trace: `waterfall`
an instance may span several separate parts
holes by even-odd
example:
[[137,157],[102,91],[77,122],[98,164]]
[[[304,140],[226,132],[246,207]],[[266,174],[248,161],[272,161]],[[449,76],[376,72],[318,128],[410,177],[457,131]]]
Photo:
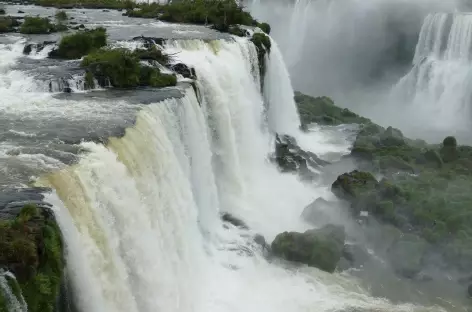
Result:
[[471,113],[470,104],[472,97],[472,15],[460,13],[453,14],[437,13],[426,16],[420,34],[411,71],[401,79],[393,89],[392,94],[392,100],[414,115],[419,116],[424,120],[435,120],[431,125],[432,128],[453,131],[469,129]]
[[[9,272],[4,272],[0,271],[0,296],[2,296],[7,308],[7,312],[27,312],[27,307],[25,302],[15,278],[15,276]],[[20,292],[17,293],[18,289]]]
[[[174,60],[194,67],[198,78],[196,84],[198,97],[193,87],[185,87],[183,98],[172,98],[144,106],[137,114],[136,122],[120,137],[110,137],[106,145],[89,142],[80,143],[84,152],[77,163],[41,178],[37,184],[53,188],[44,199],[52,204],[66,243],[67,271],[71,281],[75,301],[80,311],[99,312],[145,312],[168,311],[184,312],[271,311],[332,311],[354,308],[387,311],[440,311],[409,305],[392,305],[383,299],[370,297],[357,283],[342,275],[325,273],[313,268],[290,269],[265,259],[253,240],[255,234],[262,234],[269,242],[280,232],[288,230],[304,230],[308,227],[299,218],[303,208],[316,197],[326,194],[327,190],[303,184],[296,175],[280,173],[269,160],[268,154],[272,152],[272,132],[282,129],[295,134],[297,125],[292,120],[296,110],[293,103],[293,92],[281,58],[275,44],[268,61],[264,97],[260,92],[260,76],[255,46],[246,39],[234,38],[230,40],[203,41],[199,40],[170,40],[164,48],[174,55]],[[250,229],[241,229],[222,223],[217,215],[222,212],[228,212],[244,221]]]

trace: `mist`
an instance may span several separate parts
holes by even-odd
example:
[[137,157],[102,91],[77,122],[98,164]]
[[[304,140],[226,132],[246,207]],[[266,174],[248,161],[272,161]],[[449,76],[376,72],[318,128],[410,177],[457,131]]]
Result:
[[[416,1],[398,0],[301,0],[289,2],[261,0],[256,0],[247,4],[253,14],[261,20],[268,21],[272,26],[271,34],[279,44],[288,67],[294,89],[313,96],[330,96],[338,106],[346,107],[384,126],[391,125],[401,129],[407,135],[413,138],[421,138],[431,142],[438,142],[448,135],[455,135],[464,143],[471,141],[467,134],[471,128],[469,112],[463,109],[464,103],[470,99],[467,95],[450,98],[463,91],[457,89],[461,81],[469,77],[469,71],[455,78],[457,82],[448,89],[447,83],[453,79],[443,77],[455,69],[449,63],[428,75],[427,79],[447,79],[427,88],[445,90],[443,95],[437,96],[437,91],[428,90],[429,94],[406,97],[407,89],[399,89],[398,85],[407,75],[414,76],[413,60],[421,29],[427,15],[439,12],[448,13],[460,12],[468,9],[466,1],[420,0]],[[445,116],[439,121],[437,116]]]

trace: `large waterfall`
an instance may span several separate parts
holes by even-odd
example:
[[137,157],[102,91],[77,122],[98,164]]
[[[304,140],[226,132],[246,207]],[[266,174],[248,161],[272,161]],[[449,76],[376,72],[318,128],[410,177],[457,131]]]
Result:
[[[195,67],[198,80],[196,88],[186,87],[183,95],[147,105],[138,111],[135,123],[127,128],[123,136],[110,137],[105,143],[88,141],[80,144],[81,156],[75,164],[41,177],[37,183],[52,189],[45,200],[52,204],[66,242],[67,269],[78,311],[100,312],[213,311],[346,311],[353,309],[384,311],[440,311],[440,309],[409,305],[393,305],[384,299],[371,297],[350,275],[325,273],[313,268],[286,268],[283,264],[269,262],[253,239],[256,234],[261,234],[270,242],[277,233],[287,230],[304,230],[307,226],[298,218],[304,206],[320,195],[331,197],[328,188],[304,185],[294,174],[281,174],[267,158],[273,150],[273,132],[289,133],[314,147],[318,144],[321,152],[340,151],[339,145],[326,144],[316,135],[309,140],[299,132],[290,79],[276,44],[268,56],[263,95],[260,86],[260,76],[257,55],[254,45],[249,40],[234,38],[230,40],[168,40],[164,48],[177,59]],[[218,214],[228,212],[246,222],[250,230],[237,228],[221,222]],[[122,111],[121,103],[115,102],[116,107],[106,106],[109,110]],[[341,149],[347,151],[348,142]]]

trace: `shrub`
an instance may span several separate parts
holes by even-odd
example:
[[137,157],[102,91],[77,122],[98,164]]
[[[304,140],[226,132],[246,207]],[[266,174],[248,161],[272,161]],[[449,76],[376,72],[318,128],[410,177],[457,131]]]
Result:
[[131,51],[124,49],[102,49],[86,56],[80,65],[85,68],[95,76],[100,81],[108,80],[112,86],[120,88],[136,87],[139,83],[139,79],[140,69],[139,60]]
[[126,49],[102,49],[86,56],[82,61],[81,66],[87,69],[86,77],[86,81],[90,82],[92,78],[91,75],[96,78],[102,84],[109,82],[113,87],[122,88],[131,88],[139,86],[165,87],[175,85],[177,81],[175,75],[162,74],[157,68],[145,65],[141,65],[138,55],[143,55],[143,50],[136,52],[132,52]]
[[267,23],[258,23],[257,26],[258,27],[267,34],[270,34],[271,28],[269,24]]
[[27,16],[29,17],[25,17],[25,22],[21,25],[20,29],[20,33],[27,34],[46,34],[54,31],[54,25],[50,22],[48,18],[34,17],[33,17]]
[[57,55],[61,58],[70,59],[76,59],[81,57],[95,50],[105,46],[107,43],[107,36],[105,28],[100,27],[92,30],[80,31],[74,34],[68,35],[63,37],[59,43],[59,47],[57,51]]
[[0,33],[12,32],[16,29],[13,27],[15,27],[19,26],[19,22],[15,19],[9,16],[1,16],[0,19]]
[[66,12],[64,11],[58,11],[55,15],[57,21],[62,22],[66,21],[67,19],[68,21],[68,16]]
[[140,60],[155,61],[163,65],[168,65],[169,61],[169,55],[165,54],[159,49],[154,45],[150,47],[152,48],[146,49],[137,49],[135,50],[135,54]]

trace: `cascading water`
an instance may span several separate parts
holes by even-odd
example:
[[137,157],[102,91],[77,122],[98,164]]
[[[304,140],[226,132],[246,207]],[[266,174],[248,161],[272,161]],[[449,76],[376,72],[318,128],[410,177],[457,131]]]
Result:
[[[6,307],[8,308],[8,312],[27,312],[27,307],[23,297],[22,298],[21,292],[19,293],[15,292],[15,286],[12,287],[11,285],[16,282],[15,276],[9,272],[4,272],[0,271],[0,293],[6,301]],[[19,286],[16,284],[17,288]]]
[[[399,81],[393,90],[392,97],[407,111],[415,112],[414,116],[427,120],[434,120],[430,127],[439,130],[457,131],[470,129],[471,114],[470,103],[472,99],[472,15],[461,13],[454,14],[436,13],[426,17],[419,38],[413,63],[413,67],[409,73]],[[409,105],[401,105],[402,102]]]
[[[182,98],[169,99],[146,106],[138,113],[136,123],[120,138],[111,137],[106,145],[88,142],[80,145],[86,151],[78,163],[40,179],[39,184],[52,187],[54,191],[45,198],[54,208],[66,242],[67,267],[79,311],[124,311],[128,312],[189,311],[335,311],[352,308],[381,311],[441,311],[437,308],[426,308],[410,305],[392,305],[388,301],[371,297],[349,276],[325,273],[313,268],[290,269],[266,260],[252,241],[253,234],[260,233],[269,241],[284,230],[304,230],[307,226],[298,218],[304,206],[318,196],[330,196],[327,189],[304,185],[293,174],[282,174],[267,160],[271,149],[271,132],[283,129],[295,134],[298,125],[293,121],[294,107],[283,107],[294,104],[289,79],[275,44],[270,56],[265,82],[266,100],[270,99],[267,124],[264,115],[264,99],[261,95],[256,50],[248,40],[237,39],[224,41],[178,40],[168,41],[165,48],[179,60],[196,68],[198,97],[190,86]],[[218,212],[229,212],[243,219],[252,230],[246,230],[222,225],[218,217]]]

